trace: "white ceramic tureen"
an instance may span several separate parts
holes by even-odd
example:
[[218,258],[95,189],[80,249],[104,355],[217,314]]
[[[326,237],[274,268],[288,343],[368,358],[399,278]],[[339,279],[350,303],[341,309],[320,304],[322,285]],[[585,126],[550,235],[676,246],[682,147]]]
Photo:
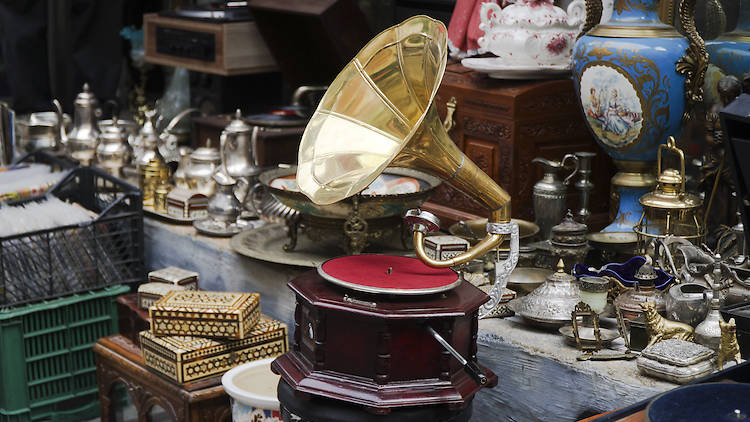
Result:
[[498,56],[503,66],[530,67],[569,67],[572,48],[585,20],[585,1],[575,0],[567,7],[567,12],[553,4],[552,0],[519,0],[503,9],[497,4],[492,2],[483,3],[480,10],[481,22],[479,28],[485,32],[485,36],[478,39],[480,52],[490,52]]

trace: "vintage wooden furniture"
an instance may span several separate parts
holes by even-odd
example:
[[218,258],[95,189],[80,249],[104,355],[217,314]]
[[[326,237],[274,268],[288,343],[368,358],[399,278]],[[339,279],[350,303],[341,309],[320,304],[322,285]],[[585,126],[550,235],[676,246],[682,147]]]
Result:
[[304,85],[325,85],[330,83],[341,70],[370,38],[370,29],[364,15],[359,8],[355,0],[250,0],[248,5],[260,32],[280,67],[286,81],[294,88]]
[[[313,270],[290,281],[288,285],[296,294],[295,325],[293,347],[271,365],[296,392],[345,401],[362,406],[374,413],[387,413],[397,408],[443,404],[455,409],[467,407],[473,396],[481,387],[463,368],[429,333],[426,326],[431,326],[467,360],[476,363],[478,318],[478,308],[488,299],[487,295],[469,283],[462,283],[451,290],[440,294],[409,296],[369,295],[340,287],[324,279]],[[487,386],[494,386],[498,379],[491,371],[483,369],[488,378]]]
[[115,422],[115,404],[120,401],[115,393],[124,385],[130,400],[134,404],[139,422],[147,422],[151,420],[150,415],[158,412],[165,413],[172,422],[231,422],[231,409],[228,396],[224,391],[219,376],[186,384],[176,384],[149,371],[144,365],[139,348],[121,334],[100,339],[94,346],[101,417],[102,422]]
[[151,63],[181,67],[196,71],[227,76],[268,72],[278,69],[276,63],[259,32],[256,23],[251,21],[231,22],[206,22],[189,19],[161,16],[154,13],[144,15],[143,19],[145,60]]
[[138,307],[138,302],[137,293],[129,293],[118,297],[116,301],[117,304],[119,333],[138,346],[140,342],[139,332],[150,329],[150,318],[148,309],[142,309]]
[[[598,154],[594,161],[592,182],[596,185],[589,201],[594,220],[598,220],[596,214],[608,212],[610,179],[613,174],[611,161],[596,143],[587,130],[575,96],[572,82],[568,79],[532,80],[498,80],[470,70],[457,63],[448,65],[435,101],[441,116],[446,116],[447,105],[453,98],[456,110],[452,113],[453,126],[448,133],[463,152],[505,189],[512,197],[512,217],[534,221],[531,188],[542,176],[542,169],[530,162],[535,157],[560,159],[567,153],[578,151],[592,151]],[[464,212],[486,216],[481,206],[445,183],[423,208],[437,213],[445,227],[458,219],[465,219]],[[580,206],[580,195],[570,186],[567,206],[575,212]]]

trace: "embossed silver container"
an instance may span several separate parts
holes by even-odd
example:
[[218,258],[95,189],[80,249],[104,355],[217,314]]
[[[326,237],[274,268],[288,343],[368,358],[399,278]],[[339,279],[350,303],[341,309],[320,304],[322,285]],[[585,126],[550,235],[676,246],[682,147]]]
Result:
[[[540,236],[541,240],[549,240],[552,227],[560,222],[563,216],[565,209],[567,186],[570,179],[576,174],[578,167],[578,158],[572,154],[566,154],[561,161],[553,161],[542,158],[534,158],[531,162],[543,165],[544,177],[533,186],[532,196],[535,218],[535,223],[540,227]],[[575,167],[572,173],[563,180],[558,179],[558,173],[569,159],[575,161]]]
[[571,322],[571,316],[576,304],[580,301],[579,287],[575,277],[564,272],[564,264],[561,258],[557,265],[557,271],[549,276],[543,284],[524,297],[519,307],[518,312],[527,322],[544,327],[557,328]]

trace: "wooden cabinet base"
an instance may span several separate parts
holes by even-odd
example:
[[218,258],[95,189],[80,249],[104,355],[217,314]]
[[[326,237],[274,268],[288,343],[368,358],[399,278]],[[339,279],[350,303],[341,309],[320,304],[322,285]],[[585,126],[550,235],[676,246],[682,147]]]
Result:
[[231,422],[232,418],[229,399],[221,384],[221,376],[185,384],[176,384],[151,372],[145,367],[139,348],[121,334],[100,339],[94,346],[96,361],[96,372],[99,391],[100,410],[102,422],[115,422],[115,401],[114,392],[118,384],[124,385],[130,400],[135,406],[139,422],[146,422],[150,420],[149,415],[155,407],[159,407],[175,422]]

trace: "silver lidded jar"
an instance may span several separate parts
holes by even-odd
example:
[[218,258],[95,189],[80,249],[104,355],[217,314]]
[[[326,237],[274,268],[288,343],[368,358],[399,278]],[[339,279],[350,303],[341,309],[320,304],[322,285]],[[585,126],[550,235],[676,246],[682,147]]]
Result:
[[99,135],[95,158],[96,165],[115,177],[121,177],[123,168],[129,163],[130,151],[127,140],[127,135],[120,127],[116,120],[113,119],[113,123],[105,128]]
[[211,146],[211,141],[209,138],[205,147],[198,148],[190,154],[190,162],[188,166],[185,170],[185,176],[190,190],[203,194],[209,197],[213,195],[216,184],[213,178],[214,173],[221,164],[221,157],[218,149]]
[[564,261],[560,259],[557,265],[557,271],[549,276],[545,282],[523,298],[518,312],[527,322],[543,327],[556,328],[570,323],[572,319],[572,312],[580,299],[578,283],[575,277],[564,271]]
[[694,327],[704,320],[709,310],[709,290],[703,285],[696,283],[681,283],[673,286],[669,289],[665,297],[666,315],[668,319],[681,322],[686,323]]

